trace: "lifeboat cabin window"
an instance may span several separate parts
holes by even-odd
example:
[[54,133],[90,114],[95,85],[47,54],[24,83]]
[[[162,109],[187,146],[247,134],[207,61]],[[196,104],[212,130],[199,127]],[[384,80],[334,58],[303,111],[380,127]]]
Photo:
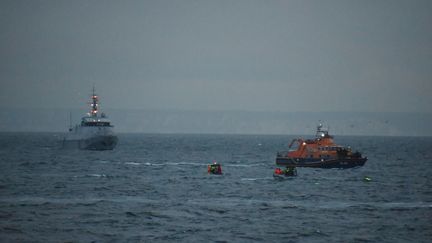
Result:
[[298,143],[293,143],[290,148],[289,151],[297,151],[299,149],[300,145],[300,143],[296,142]]

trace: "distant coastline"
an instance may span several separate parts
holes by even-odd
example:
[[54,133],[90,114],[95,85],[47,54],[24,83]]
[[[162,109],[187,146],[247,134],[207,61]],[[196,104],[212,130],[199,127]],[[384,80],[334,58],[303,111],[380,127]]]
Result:
[[[207,111],[141,110],[106,109],[110,116],[111,120],[117,124],[116,129],[119,133],[177,133],[198,134],[202,133],[209,134],[254,134],[287,135],[309,134],[319,120],[330,126],[330,131],[335,135],[386,136],[432,136],[432,113],[360,112],[266,112],[244,111]],[[72,124],[77,123],[85,111],[78,109],[14,109],[2,108],[0,112],[0,132],[66,132],[69,125],[69,113],[72,112]]]

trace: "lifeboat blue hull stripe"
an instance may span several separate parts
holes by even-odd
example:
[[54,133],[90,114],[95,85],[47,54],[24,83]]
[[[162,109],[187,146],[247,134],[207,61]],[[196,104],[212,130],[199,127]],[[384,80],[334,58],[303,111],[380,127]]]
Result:
[[307,158],[297,158],[278,157],[276,160],[276,164],[282,166],[304,167],[321,168],[350,168],[359,166],[363,166],[366,162],[368,158],[351,158],[333,159],[323,160],[319,159]]

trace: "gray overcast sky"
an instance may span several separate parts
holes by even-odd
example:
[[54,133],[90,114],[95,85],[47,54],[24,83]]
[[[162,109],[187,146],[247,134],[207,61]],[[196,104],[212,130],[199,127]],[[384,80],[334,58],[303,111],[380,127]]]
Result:
[[101,97],[103,107],[116,108],[211,110],[292,111],[387,111],[432,112],[432,1],[397,0],[379,1],[319,1],[225,0],[133,1],[56,1],[1,1],[0,3],[0,107],[60,108],[83,107],[94,82]]

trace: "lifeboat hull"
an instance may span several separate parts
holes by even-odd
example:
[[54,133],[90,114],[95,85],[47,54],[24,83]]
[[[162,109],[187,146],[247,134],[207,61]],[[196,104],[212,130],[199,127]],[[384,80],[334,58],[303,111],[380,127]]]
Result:
[[341,169],[351,168],[355,167],[362,166],[367,162],[367,158],[352,158],[330,159],[325,160],[315,159],[295,158],[285,157],[276,157],[276,164],[282,166],[304,167],[317,168],[343,168]]

